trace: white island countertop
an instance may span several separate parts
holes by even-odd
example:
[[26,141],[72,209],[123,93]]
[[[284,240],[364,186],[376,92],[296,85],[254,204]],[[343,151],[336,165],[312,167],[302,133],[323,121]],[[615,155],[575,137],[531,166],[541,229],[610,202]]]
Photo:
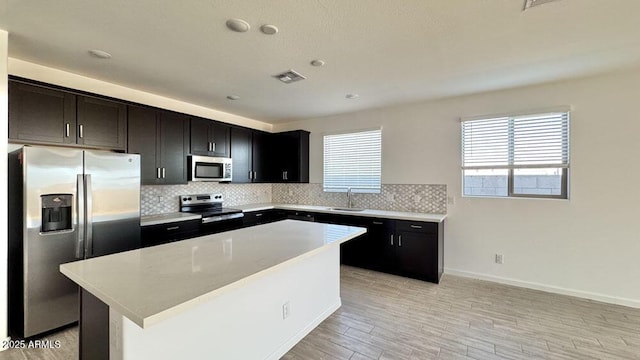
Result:
[[274,209],[315,212],[336,214],[368,217],[385,218],[399,220],[434,222],[441,222],[445,220],[447,216],[446,214],[438,214],[392,211],[384,210],[364,209],[361,211],[338,210],[328,206],[303,205],[291,204],[258,203],[258,204],[238,205],[233,207],[247,212]]
[[136,250],[60,265],[61,272],[106,304],[141,327],[144,328],[192,308],[213,298],[255,280],[285,266],[295,263],[326,249],[356,237],[367,231],[363,228],[287,220]]

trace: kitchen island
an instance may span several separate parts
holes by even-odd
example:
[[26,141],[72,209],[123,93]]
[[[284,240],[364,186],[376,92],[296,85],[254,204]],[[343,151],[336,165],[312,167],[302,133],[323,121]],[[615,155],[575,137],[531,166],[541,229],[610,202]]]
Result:
[[341,305],[339,289],[339,244],[364,234],[364,228],[286,220],[274,223],[181,241],[173,243],[61,265],[61,272],[81,286],[82,297],[80,347],[81,359],[220,359],[278,359]]

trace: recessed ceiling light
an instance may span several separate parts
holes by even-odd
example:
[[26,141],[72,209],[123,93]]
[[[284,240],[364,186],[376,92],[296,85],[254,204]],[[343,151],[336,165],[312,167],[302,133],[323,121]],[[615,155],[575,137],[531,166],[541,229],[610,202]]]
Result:
[[236,95],[229,95],[228,94],[227,99],[232,100],[239,100],[240,98],[240,96]]
[[325,65],[325,62],[323,60],[315,59],[310,62],[311,65],[316,67],[320,67]]
[[345,98],[350,99],[355,99],[359,97],[359,95],[357,94],[347,94],[345,97]]
[[269,35],[272,35],[277,33],[278,32],[278,28],[277,27],[273,25],[265,24],[266,25],[262,25],[260,29],[262,33]]
[[250,28],[250,24],[245,21],[241,19],[231,19],[227,20],[226,25],[230,30],[237,32],[247,32]]
[[111,54],[101,50],[94,49],[88,51],[90,55],[96,58],[103,59],[109,59],[113,56]]

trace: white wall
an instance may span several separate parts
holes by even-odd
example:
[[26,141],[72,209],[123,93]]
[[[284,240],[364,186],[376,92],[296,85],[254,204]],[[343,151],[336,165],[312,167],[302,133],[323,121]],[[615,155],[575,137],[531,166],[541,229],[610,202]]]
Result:
[[[449,205],[449,217],[445,226],[445,273],[475,277],[640,307],[640,230],[638,226],[640,211],[640,139],[640,107],[637,102],[640,91],[640,68],[606,75],[545,85],[372,110],[275,126],[274,131],[302,128],[311,131],[310,170],[311,182],[322,182],[322,133],[383,126],[383,183],[408,183],[447,184],[448,196],[455,196],[455,205]],[[571,147],[570,200],[499,199],[461,198],[460,143],[459,117],[505,113],[548,108],[562,105],[571,105]],[[504,253],[505,264],[500,265],[494,263],[495,253]]]
[[229,123],[267,131],[271,131],[272,125],[260,121],[189,103],[110,83],[68,72],[28,62],[19,59],[9,58],[8,66],[9,74],[43,82],[125,100],[188,114],[217,120]]
[[[6,193],[7,189],[7,176],[0,176],[0,189],[2,189],[2,195],[0,195],[0,341],[8,337],[7,325],[7,252],[8,248],[7,237],[7,208],[8,206]],[[8,34],[5,30],[0,30],[0,154],[7,154],[8,123],[7,68]],[[7,155],[0,156],[0,165],[1,173],[7,174]],[[0,345],[0,352],[2,348]]]

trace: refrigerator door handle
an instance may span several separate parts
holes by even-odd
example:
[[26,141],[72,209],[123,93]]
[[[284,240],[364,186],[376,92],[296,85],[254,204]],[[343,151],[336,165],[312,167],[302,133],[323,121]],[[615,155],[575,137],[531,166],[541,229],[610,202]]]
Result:
[[76,250],[75,255],[77,259],[83,259],[84,255],[85,231],[85,190],[84,177],[81,173],[77,175],[76,194],[76,204],[77,226],[77,231]]
[[92,190],[91,175],[87,174],[85,177],[85,186],[86,208],[86,236],[84,256],[85,258],[89,258],[93,253],[93,238],[92,209]]

